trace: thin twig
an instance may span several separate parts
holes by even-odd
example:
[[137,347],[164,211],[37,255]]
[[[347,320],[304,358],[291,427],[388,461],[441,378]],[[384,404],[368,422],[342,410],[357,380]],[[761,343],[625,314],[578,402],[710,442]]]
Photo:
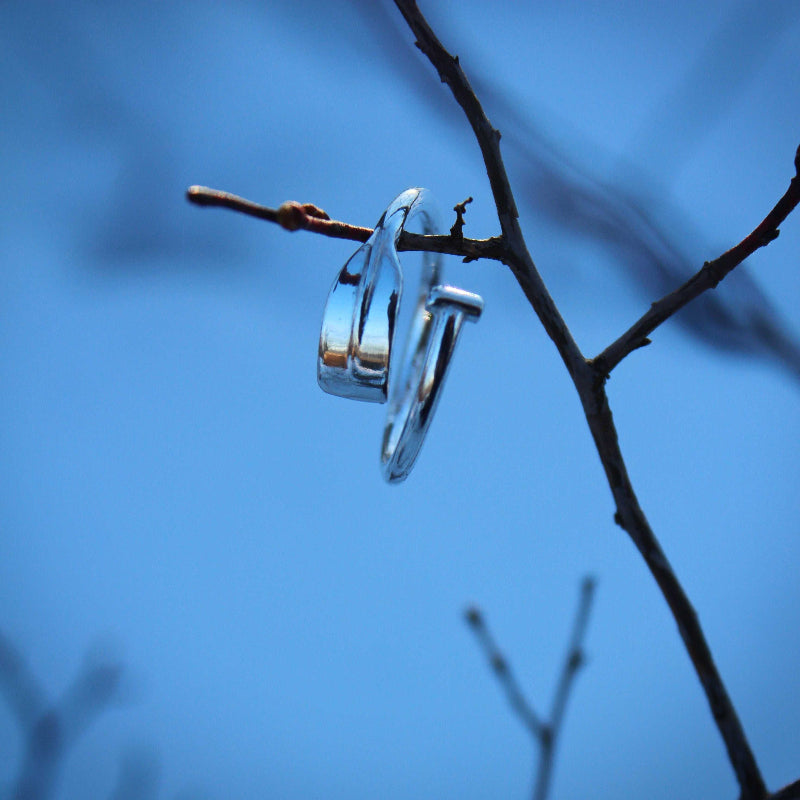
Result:
[[546,331],[558,350],[569,372],[575,379],[586,367],[586,362],[539,274],[528,250],[519,224],[517,208],[500,149],[500,133],[492,126],[456,57],[450,55],[439,40],[413,0],[394,0],[416,39],[416,44],[433,65],[442,81],[447,84],[464,113],[475,134],[489,179],[506,248],[506,254],[503,261],[511,270]]
[[520,685],[512,671],[506,659],[501,653],[491,632],[486,624],[483,614],[479,609],[473,606],[465,612],[465,618],[475,636],[502,688],[509,703],[526,728],[537,741],[541,742],[545,735],[546,725],[534,710],[525,697]]
[[[331,219],[313,204],[301,204],[290,200],[276,209],[264,206],[231,193],[202,186],[190,186],[186,193],[187,200],[196,205],[210,207],[222,207],[277,224],[290,231],[304,230],[333,238],[343,239],[365,243],[373,233],[373,229]],[[424,235],[403,231],[397,246],[399,251],[425,251],[459,256],[465,261],[473,261],[481,258],[503,261],[505,256],[504,242],[500,236],[483,239],[470,239],[457,234],[443,235]]]
[[313,204],[302,204],[292,201],[284,203],[277,209],[270,208],[245,199],[231,193],[202,186],[191,186],[185,194],[188,201],[200,206],[223,207],[261,219],[279,224],[287,230],[307,230],[330,237],[365,242],[372,233],[372,229],[360,227],[330,219]]
[[579,604],[576,614],[566,656],[554,697],[549,717],[552,739],[555,740],[561,725],[566,705],[574,678],[578,671],[585,661],[583,646],[589,615],[593,601],[596,584],[594,577],[588,576],[582,580]]
[[457,218],[450,230],[450,235],[457,239],[463,239],[463,228],[465,223],[464,216],[466,212],[466,206],[473,201],[472,195],[463,201],[455,205],[453,209],[456,212]]
[[86,664],[70,688],[58,702],[48,703],[37,681],[17,650],[0,631],[0,687],[17,717],[23,739],[22,755],[20,768],[10,796],[14,800],[45,800],[53,794],[64,758],[80,736],[117,695],[123,667],[115,663]]
[[556,745],[563,721],[565,708],[578,671],[585,662],[583,645],[596,582],[592,577],[585,577],[581,584],[581,595],[570,638],[566,657],[560,673],[553,697],[549,719],[545,721],[540,718],[526,698],[507,661],[500,651],[479,609],[472,607],[467,610],[465,617],[476,637],[511,706],[537,743],[539,752],[532,800],[545,800],[549,791],[553,770]]
[[566,656],[559,678],[553,699],[546,736],[542,739],[537,775],[533,796],[533,800],[546,800],[550,787],[554,764],[554,756],[563,721],[566,704],[579,669],[584,665],[586,660],[583,648],[583,643],[596,585],[592,577],[588,576],[582,581],[580,599]]
[[788,189],[769,213],[755,229],[739,243],[711,262],[706,262],[702,268],[679,288],[652,304],[649,310],[632,326],[592,361],[598,369],[606,376],[632,351],[648,343],[649,334],[678,311],[708,289],[715,288],[723,278],[759,248],[766,246],[779,236],[779,227],[800,202],[800,147],[798,147],[794,162],[796,174],[792,179]]

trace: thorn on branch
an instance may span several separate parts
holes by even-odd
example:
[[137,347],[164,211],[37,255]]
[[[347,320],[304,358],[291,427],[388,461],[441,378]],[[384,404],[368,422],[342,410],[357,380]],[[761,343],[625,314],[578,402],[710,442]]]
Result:
[[470,196],[465,200],[455,205],[453,209],[456,212],[457,218],[450,230],[450,236],[458,240],[463,239],[464,215],[466,212],[466,205],[472,202],[473,198]]

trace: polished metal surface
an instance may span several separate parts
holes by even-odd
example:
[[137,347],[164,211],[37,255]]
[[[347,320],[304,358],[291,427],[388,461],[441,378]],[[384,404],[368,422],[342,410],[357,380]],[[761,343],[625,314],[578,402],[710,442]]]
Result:
[[[383,403],[387,401],[387,387],[397,311],[402,288],[402,273],[396,249],[396,241],[408,217],[422,216],[424,233],[434,233],[434,223],[425,205],[426,191],[411,188],[397,197],[382,216],[369,240],[357,250],[341,270],[330,291],[323,318],[318,357],[318,383],[326,392],[353,399]],[[437,280],[440,262],[438,258],[427,260],[425,280]]]
[[396,247],[400,233],[412,217],[420,216],[424,234],[437,233],[426,190],[409,189],[396,198],[381,218],[369,240],[356,251],[339,273],[330,291],[323,318],[318,355],[318,382],[325,391],[352,399],[390,403],[381,452],[382,471],[388,482],[399,482],[407,477],[417,457],[434,412],[463,321],[479,319],[484,302],[479,296],[454,287],[441,285],[441,262],[439,254],[423,253],[423,267],[418,298],[402,358],[395,365],[395,326],[404,283]]
[[388,482],[400,482],[407,477],[418,455],[437,404],[464,320],[477,321],[483,311],[483,301],[480,296],[454,287],[437,285],[431,288],[424,306],[416,315],[408,344],[416,342],[413,353],[403,364],[403,373],[394,382],[391,388],[389,409],[382,443],[381,464],[384,477]]

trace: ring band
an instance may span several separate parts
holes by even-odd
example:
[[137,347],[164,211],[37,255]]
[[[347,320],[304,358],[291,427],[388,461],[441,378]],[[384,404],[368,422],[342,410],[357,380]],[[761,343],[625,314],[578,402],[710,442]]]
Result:
[[402,272],[397,252],[397,242],[406,223],[418,214],[422,219],[423,234],[437,232],[427,193],[424,189],[409,189],[397,197],[382,216],[369,240],[357,250],[340,271],[330,291],[323,316],[318,355],[318,382],[326,392],[353,399],[390,403],[381,452],[382,473],[388,482],[399,482],[407,477],[416,459],[431,421],[464,320],[477,321],[483,309],[483,300],[477,295],[454,287],[441,285],[441,261],[438,254],[425,252],[418,301],[411,324],[402,363],[392,366],[396,318],[402,291]]

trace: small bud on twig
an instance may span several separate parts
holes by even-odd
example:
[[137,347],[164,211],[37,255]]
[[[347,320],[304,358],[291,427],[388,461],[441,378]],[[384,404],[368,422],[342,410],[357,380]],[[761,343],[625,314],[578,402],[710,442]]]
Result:
[[278,209],[278,222],[285,230],[294,231],[304,228],[307,220],[307,214],[302,205],[295,201],[286,201]]

